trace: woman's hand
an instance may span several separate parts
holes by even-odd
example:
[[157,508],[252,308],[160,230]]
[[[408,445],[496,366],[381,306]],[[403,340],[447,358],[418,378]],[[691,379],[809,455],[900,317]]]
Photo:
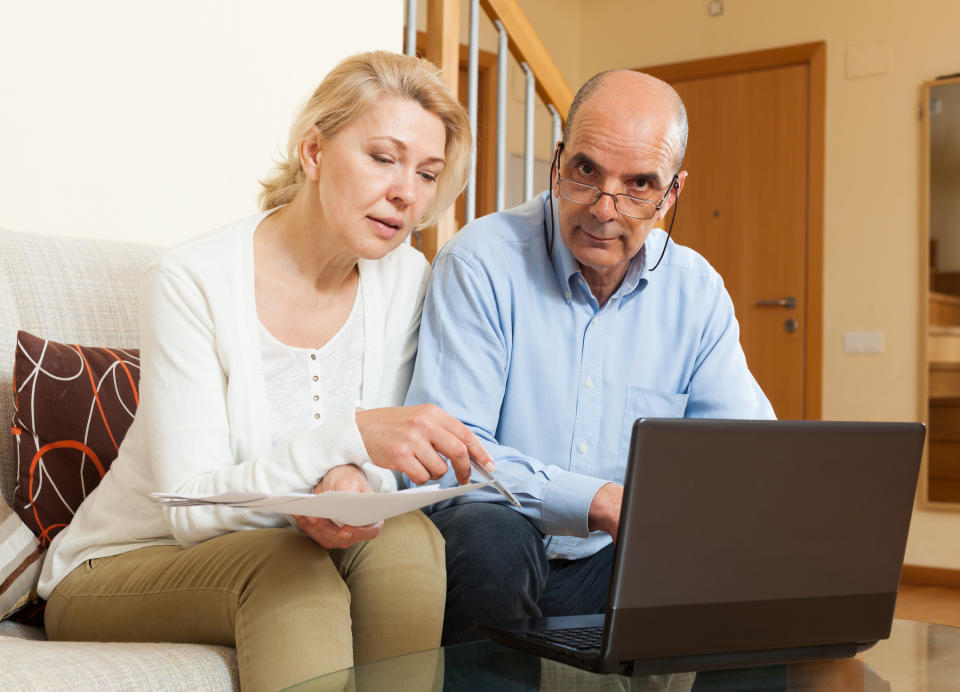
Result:
[[356,415],[357,426],[371,460],[380,467],[405,473],[415,484],[421,484],[430,479],[438,479],[446,473],[448,467],[440,453],[450,460],[460,484],[469,482],[471,469],[468,454],[472,456],[489,470],[493,471],[494,463],[477,436],[462,423],[433,404],[415,406],[383,408],[359,411]]
[[[360,542],[375,538],[380,532],[384,522],[360,526],[338,525],[328,519],[298,515],[292,515],[299,529],[325,549],[343,549]],[[347,464],[332,468],[313,489],[314,494],[332,490],[369,493],[373,491],[363,471],[355,465]]]

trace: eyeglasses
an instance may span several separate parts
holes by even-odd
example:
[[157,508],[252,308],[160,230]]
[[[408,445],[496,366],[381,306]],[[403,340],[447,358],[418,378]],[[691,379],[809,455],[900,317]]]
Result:
[[[596,186],[582,183],[566,178],[560,177],[558,164],[557,166],[557,185],[559,196],[567,200],[578,204],[590,206],[594,204],[604,195],[609,196],[613,199],[615,209],[622,215],[632,218],[644,220],[650,219],[661,209],[678,179],[677,174],[673,177],[665,193],[659,202],[639,198],[622,193],[609,193]],[[559,164],[559,154],[557,162]]]
[[[559,173],[559,160],[564,147],[564,141],[558,143],[551,167],[551,177],[556,170],[556,182],[559,195],[569,201],[584,205],[593,205],[604,195],[612,196],[615,208],[620,214],[632,218],[647,220],[653,217],[661,208],[668,198],[674,188],[678,193],[673,206],[673,212],[665,241],[659,258],[650,271],[655,271],[663,259],[671,236],[678,209],[679,193],[679,174],[674,175],[663,197],[659,203],[634,197],[623,193],[608,193],[597,187],[561,177]],[[552,255],[553,239],[553,232],[547,241],[547,252]],[[550,219],[554,220],[553,195],[550,193]],[[544,226],[546,231],[546,220]]]

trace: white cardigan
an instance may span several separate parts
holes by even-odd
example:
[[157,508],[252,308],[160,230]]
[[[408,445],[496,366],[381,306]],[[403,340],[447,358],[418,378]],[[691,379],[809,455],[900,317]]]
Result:
[[[308,492],[331,467],[347,463],[361,464],[377,491],[396,488],[394,475],[371,464],[358,434],[353,411],[328,421],[273,450],[255,303],[253,234],[266,212],[237,222],[171,250],[145,272],[140,299],[141,367],[139,408],[115,460],[98,487],[84,501],[72,521],[52,542],[44,561],[37,592],[47,599],[58,582],[83,561],[155,545],[191,545],[234,530],[289,525],[283,516],[235,509],[210,507],[163,508],[148,497],[150,492],[209,494],[230,491]],[[402,404],[410,380],[416,351],[420,314],[429,268],[423,255],[403,244],[379,261],[359,260],[364,332],[362,403],[364,409]]]

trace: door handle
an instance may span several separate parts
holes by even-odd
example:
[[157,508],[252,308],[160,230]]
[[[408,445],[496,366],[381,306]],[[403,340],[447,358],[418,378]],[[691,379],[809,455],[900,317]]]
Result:
[[788,297],[776,300],[763,300],[755,302],[755,306],[760,307],[783,307],[787,309],[792,309],[796,308],[797,302],[794,296],[788,296]]

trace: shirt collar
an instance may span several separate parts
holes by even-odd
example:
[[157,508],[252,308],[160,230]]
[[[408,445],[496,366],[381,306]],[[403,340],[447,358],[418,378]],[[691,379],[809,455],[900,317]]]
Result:
[[[554,200],[552,220],[545,226],[546,240],[549,245],[552,236],[551,262],[560,288],[568,303],[571,299],[575,278],[581,275],[580,265],[563,242],[558,230],[556,199]],[[642,248],[631,260],[623,281],[611,297],[611,300],[629,298],[642,290],[647,283],[649,272],[646,261],[647,247],[655,237],[657,231],[653,230]],[[544,219],[550,218],[550,191],[543,193],[543,209]]]

